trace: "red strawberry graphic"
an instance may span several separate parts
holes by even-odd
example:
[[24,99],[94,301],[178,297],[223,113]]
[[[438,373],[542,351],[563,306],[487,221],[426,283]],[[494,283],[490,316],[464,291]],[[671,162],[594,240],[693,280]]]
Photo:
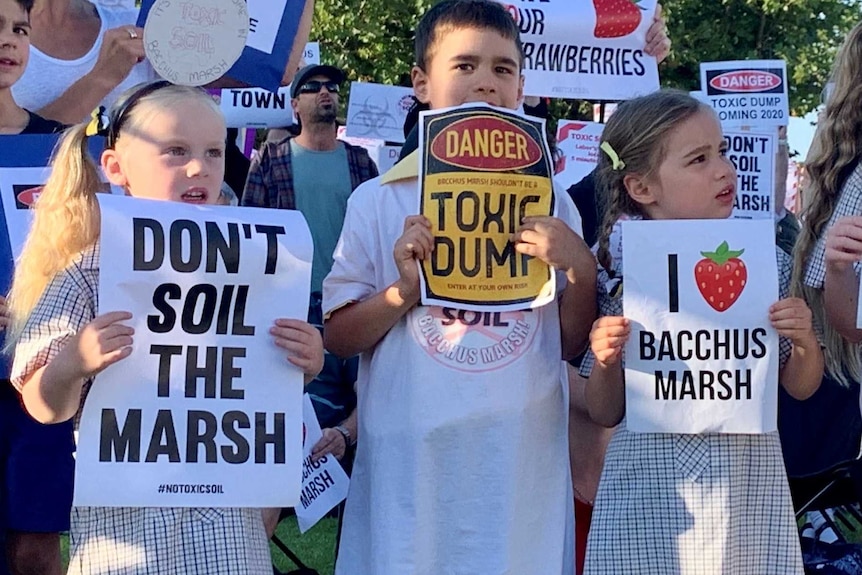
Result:
[[745,250],[734,251],[729,249],[727,241],[720,243],[715,252],[700,252],[705,257],[695,265],[695,278],[699,290],[706,302],[716,311],[723,312],[730,308],[737,301],[747,282],[747,269],[743,261],[738,258]]
[[643,8],[637,5],[636,0],[593,0],[596,13],[596,24],[593,35],[597,38],[616,38],[628,35],[635,31],[641,23]]

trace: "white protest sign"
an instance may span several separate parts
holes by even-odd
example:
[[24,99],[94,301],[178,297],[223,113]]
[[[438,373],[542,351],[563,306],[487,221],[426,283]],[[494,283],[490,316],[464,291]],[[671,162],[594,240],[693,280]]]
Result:
[[295,509],[300,532],[304,533],[314,525],[332,509],[347,497],[349,485],[349,479],[337,459],[330,454],[325,455],[317,461],[313,461],[311,454],[314,446],[323,436],[320,426],[309,395],[303,394],[303,419],[304,423],[302,488],[300,503]]
[[176,84],[198,86],[217,80],[238,60],[245,46],[249,28],[249,17],[245,0],[190,0],[182,2],[171,0],[156,0],[149,12],[145,25],[145,49],[148,60],[161,77]]
[[597,0],[593,2],[572,2],[568,0],[547,0],[537,3],[532,0],[500,0],[514,17],[519,27],[525,55],[525,90],[526,95],[599,100],[621,100],[653,92],[659,88],[659,79],[656,59],[643,53],[647,31],[651,23],[656,4],[656,0],[644,0],[638,3]]
[[774,194],[776,133],[737,132],[725,131],[724,135],[728,145],[727,156],[737,169],[737,192],[732,217],[747,219],[772,219],[775,213]]
[[272,53],[285,9],[287,4],[287,0],[248,0],[249,32],[246,45],[268,54]]
[[384,174],[397,163],[401,150],[401,146],[385,145],[379,145],[369,151],[371,157],[377,166],[379,174]]
[[604,125],[600,123],[562,120],[558,123],[556,146],[563,155],[562,170],[555,175],[555,179],[566,188],[578,182],[592,171],[598,163],[599,146]]
[[47,167],[38,168],[16,167],[1,167],[0,172],[0,190],[13,257],[17,260],[20,255],[33,219],[33,213],[30,209],[38,197],[44,184],[47,180],[51,169]]
[[787,91],[786,66],[784,60],[754,60],[748,61],[705,62],[700,64],[701,87],[706,99],[717,112],[722,125],[743,125],[753,127],[770,127],[787,125],[789,121],[789,107]]
[[398,143],[404,143],[403,125],[413,101],[413,88],[361,82],[352,82],[347,117],[347,135],[353,137],[376,139]]
[[629,431],[659,433],[764,433],[777,429],[778,337],[768,318],[768,308],[778,300],[777,270],[772,220],[727,220],[683,220],[623,221],[622,230],[624,273],[623,307],[625,317],[631,321],[632,330],[625,348],[626,416]]
[[287,360],[285,351],[275,345],[269,330],[276,318],[306,318],[309,293],[312,246],[308,228],[300,212],[219,206],[199,206],[112,196],[101,197],[101,260],[99,313],[115,310],[131,311],[135,338],[132,355],[99,374],[89,392],[82,413],[76,465],[75,505],[149,507],[245,507],[294,506],[299,500],[302,457],[301,435],[303,374]]
[[[280,87],[276,93],[260,88],[236,88],[222,89],[218,101],[228,127],[246,127],[273,128],[290,126],[295,123],[295,119],[290,100],[290,86]],[[303,58],[306,64],[319,64],[320,60],[319,43],[310,41],[305,47]]]
[[[50,156],[60,137],[58,134],[0,136],[0,149],[4,150],[0,158],[0,195],[13,257],[17,259],[20,254],[32,224],[33,213],[30,209],[34,205],[50,175]],[[88,141],[90,155],[97,162],[103,148],[104,138],[91,137]],[[124,190],[111,187],[111,192],[124,194]],[[108,191],[109,186],[105,182],[103,191]],[[103,179],[103,175],[99,169],[99,177]]]

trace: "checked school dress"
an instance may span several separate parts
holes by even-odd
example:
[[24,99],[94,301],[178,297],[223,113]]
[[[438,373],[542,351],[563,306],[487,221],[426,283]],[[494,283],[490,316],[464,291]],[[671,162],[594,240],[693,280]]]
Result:
[[[756,435],[728,434],[702,434],[698,435],[634,433],[627,430],[624,418],[615,432],[608,449],[598,491],[587,547],[585,571],[586,575],[720,575],[802,575],[803,568],[799,541],[778,432]],[[600,268],[597,284],[601,316],[623,316],[621,290],[611,290],[608,273]],[[782,251],[776,248],[781,299],[787,296],[792,260]],[[792,344],[780,337],[780,365],[788,359]],[[581,368],[581,375],[588,377],[596,358],[589,352]]]
[[[137,508],[73,507],[71,519],[69,575],[158,575],[169,574],[196,575],[268,575],[272,573],[271,557],[259,508]],[[66,270],[56,276],[46,289],[30,316],[17,345],[11,381],[19,390],[28,376],[51,361],[77,332],[96,317],[98,305],[99,243],[84,251]],[[84,388],[82,404],[89,388],[90,382]],[[77,480],[99,480],[78,477]]]

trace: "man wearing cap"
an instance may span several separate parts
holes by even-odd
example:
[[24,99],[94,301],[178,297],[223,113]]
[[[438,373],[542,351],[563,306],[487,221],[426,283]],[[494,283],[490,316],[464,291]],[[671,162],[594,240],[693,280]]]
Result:
[[[311,294],[308,322],[322,327],[321,300],[322,281],[332,266],[332,255],[340,235],[349,196],[361,183],[378,175],[378,170],[365,149],[336,139],[340,84],[344,81],[343,71],[329,65],[309,65],[298,71],[291,85],[291,104],[301,131],[297,136],[288,136],[278,141],[265,143],[252,161],[241,204],[247,206],[300,210],[307,220],[314,243]],[[340,459],[356,439],[355,404],[356,358],[345,362],[327,353],[323,372],[305,388],[310,395],[325,435],[318,447],[325,447]]]

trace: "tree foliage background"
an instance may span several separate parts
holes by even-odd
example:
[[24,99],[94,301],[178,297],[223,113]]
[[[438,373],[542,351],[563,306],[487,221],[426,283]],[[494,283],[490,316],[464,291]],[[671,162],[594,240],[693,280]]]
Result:
[[[671,56],[659,67],[663,85],[690,90],[699,88],[699,61],[777,58],[787,60],[791,113],[801,116],[817,107],[822,89],[828,78],[835,53],[845,34],[862,19],[862,0],[662,0],[673,45]],[[311,38],[321,42],[322,60],[345,69],[349,79],[409,86],[409,72],[413,62],[413,32],[420,16],[436,0],[317,0]],[[555,102],[551,112],[557,117],[582,117],[587,109],[572,102]],[[586,3],[590,0],[555,0]]]

